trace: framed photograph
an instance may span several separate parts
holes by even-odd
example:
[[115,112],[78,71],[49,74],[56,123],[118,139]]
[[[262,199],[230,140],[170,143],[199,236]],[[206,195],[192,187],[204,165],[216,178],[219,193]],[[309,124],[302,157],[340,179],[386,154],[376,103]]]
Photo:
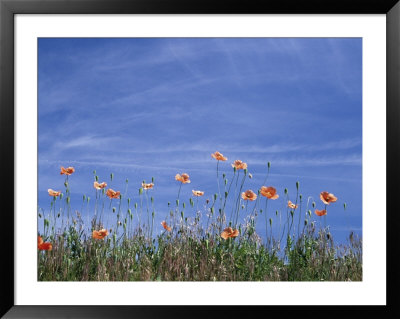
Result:
[[244,7],[203,2],[77,1],[1,1],[1,102],[3,223],[5,235],[1,313],[6,318],[158,317],[166,314],[181,317],[194,313],[210,315],[242,314],[261,309],[249,306],[269,306],[268,313],[309,313],[311,306],[329,306],[331,313],[352,315],[371,310],[390,316],[398,311],[394,301],[394,254],[398,241],[393,229],[398,221],[393,215],[398,155],[400,6],[396,1],[349,1],[344,7],[330,0],[317,5],[311,1],[249,3]]

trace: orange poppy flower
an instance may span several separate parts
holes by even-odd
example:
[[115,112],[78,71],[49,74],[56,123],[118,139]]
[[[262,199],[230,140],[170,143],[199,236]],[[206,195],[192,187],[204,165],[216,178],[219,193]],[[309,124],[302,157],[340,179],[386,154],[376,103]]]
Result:
[[215,159],[219,161],[226,161],[227,159],[227,157],[224,157],[222,153],[221,155],[221,153],[217,151],[214,153],[210,155]]
[[69,167],[67,168],[61,167],[61,170],[60,175],[66,174],[64,175],[70,175],[75,172],[75,169],[73,167]]
[[253,201],[257,198],[257,195],[251,190],[247,190],[247,191],[242,193],[241,195],[244,200],[248,200]]
[[294,209],[298,208],[298,205],[296,205],[289,200],[288,203],[288,207]]
[[189,175],[185,173],[181,174],[183,175],[177,174],[176,173],[175,179],[178,181],[182,182],[184,184],[186,183],[190,183]]
[[40,250],[44,250],[51,251],[52,249],[52,244],[48,242],[44,242],[41,236],[38,236],[38,249]]
[[324,204],[330,205],[329,204],[337,201],[337,197],[336,197],[331,193],[324,191],[320,193],[320,198]]
[[102,229],[98,231],[94,230],[92,234],[92,237],[95,239],[104,239],[108,234],[108,230],[106,229]]
[[162,221],[161,224],[165,230],[167,230],[169,232],[173,229],[169,226],[167,224],[165,221]]
[[235,160],[233,164],[231,164],[232,166],[233,167],[237,169],[238,170],[242,169],[246,169],[247,168],[247,164],[243,162],[240,160]]
[[268,199],[272,199],[274,200],[278,198],[280,197],[278,196],[280,195],[276,194],[276,190],[275,188],[271,186],[267,187],[266,186],[262,186],[260,190],[261,195],[267,197]]
[[142,188],[145,189],[152,189],[154,187],[154,183],[150,183],[146,184],[147,183],[142,183]]
[[111,189],[108,189],[106,193],[107,196],[111,199],[118,199],[120,196],[120,191],[115,191]]
[[193,195],[196,196],[203,196],[204,195],[204,191],[192,190]]
[[316,208],[315,213],[317,216],[322,216],[327,215],[327,211],[325,209],[323,210],[317,210]]
[[230,227],[224,229],[220,236],[224,239],[233,238],[238,236],[239,235],[239,231],[236,229],[234,230]]
[[57,197],[61,194],[61,191],[55,191],[51,189],[48,189],[48,193],[50,196]]
[[105,188],[107,185],[107,183],[106,182],[98,183],[96,180],[94,183],[94,188],[98,190]]

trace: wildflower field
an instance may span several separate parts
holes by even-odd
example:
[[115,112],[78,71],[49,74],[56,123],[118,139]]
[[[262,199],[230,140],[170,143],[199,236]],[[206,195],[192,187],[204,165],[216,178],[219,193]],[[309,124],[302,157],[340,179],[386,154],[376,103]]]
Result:
[[[239,160],[229,163],[223,154],[216,152],[210,155],[216,166],[215,181],[215,193],[207,194],[202,190],[196,188],[196,183],[185,171],[171,177],[171,187],[176,187],[176,198],[165,204],[165,211],[155,210],[153,192],[157,185],[156,178],[150,181],[136,181],[140,186],[134,192],[112,189],[113,174],[105,181],[93,171],[93,181],[87,183],[93,186],[93,197],[82,195],[82,210],[72,210],[69,180],[80,172],[73,167],[61,168],[60,174],[64,177],[65,190],[48,189],[50,200],[49,207],[38,209],[38,280],[43,281],[362,281],[362,240],[350,233],[346,244],[336,245],[328,223],[331,207],[341,205],[344,210],[347,205],[327,190],[321,189],[320,197],[316,199],[301,194],[300,182],[296,182],[296,192],[290,195],[287,188],[280,190],[267,182],[272,164],[266,163],[265,177],[261,185],[255,185],[249,182],[253,177],[246,163]],[[267,208],[270,201],[281,201],[284,209],[272,211]],[[181,198],[181,188],[192,186],[192,197]],[[82,216],[85,205],[94,200],[94,208],[86,213],[88,219]],[[222,165],[231,167],[231,174],[220,173]],[[154,222],[162,217],[162,223]]]

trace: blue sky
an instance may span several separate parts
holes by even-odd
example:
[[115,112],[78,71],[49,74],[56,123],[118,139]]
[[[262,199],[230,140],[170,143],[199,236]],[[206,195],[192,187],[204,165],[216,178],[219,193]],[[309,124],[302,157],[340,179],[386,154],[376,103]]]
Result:
[[[256,191],[261,185],[267,171],[267,162],[271,161],[271,171],[267,184],[276,187],[282,198],[268,205],[270,213],[285,206],[283,192],[286,187],[292,200],[296,193],[295,182],[300,181],[300,192],[304,198],[313,197],[319,209],[323,208],[318,194],[324,190],[334,193],[339,201],[329,206],[327,220],[336,239],[342,242],[351,229],[361,234],[362,214],[362,40],[358,38],[205,38],[48,39],[41,38],[38,43],[39,106],[38,155],[38,189],[39,207],[49,211],[51,198],[47,195],[47,189],[64,190],[64,178],[59,175],[60,166],[74,166],[76,171],[70,178],[73,209],[81,210],[82,193],[94,198],[93,169],[102,181],[109,182],[110,172],[115,175],[111,188],[125,192],[125,179],[129,179],[127,196],[136,201],[141,181],[155,179],[155,187],[152,191],[155,200],[157,227],[167,212],[167,201],[174,202],[179,184],[174,179],[175,174],[185,172],[190,175],[192,183],[182,187],[181,200],[188,202],[192,189],[204,190],[206,199],[216,192],[216,161],[209,155],[218,150],[228,157],[228,161],[220,164],[220,170],[230,178],[232,174],[230,163],[237,159],[245,161],[254,178],[246,181],[244,188]],[[263,234],[264,225],[259,225],[259,233]],[[344,201],[348,208],[343,210]]]

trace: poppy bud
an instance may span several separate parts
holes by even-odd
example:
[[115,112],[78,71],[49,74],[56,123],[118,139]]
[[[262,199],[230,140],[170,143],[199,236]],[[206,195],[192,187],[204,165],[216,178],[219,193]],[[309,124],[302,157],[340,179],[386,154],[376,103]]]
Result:
[[102,190],[102,194],[104,195],[106,191],[104,187]]
[[225,198],[229,197],[228,196],[228,192],[225,192]]
[[269,162],[266,164],[268,165],[268,169],[270,169],[271,165],[271,163]]
[[139,196],[142,195],[143,191],[143,188],[139,188]]
[[70,202],[70,199],[69,195],[66,199],[67,204],[71,203]]
[[40,213],[38,214],[39,218],[42,218],[42,215]]
[[114,206],[112,209],[113,214],[114,213],[116,212],[116,208]]
[[294,211],[290,211],[291,216],[293,217],[294,213]]
[[85,201],[86,197],[86,195],[83,195],[83,201]]
[[181,211],[181,216],[182,220],[184,217],[184,213],[185,212]]
[[252,177],[253,177],[251,173],[249,173],[249,178],[252,179]]
[[109,231],[111,234],[113,230],[111,227]]
[[310,218],[312,214],[311,210],[307,210],[309,211],[307,212],[309,216]]
[[176,200],[176,205],[179,206],[179,199]]
[[170,206],[170,202],[168,202],[168,208]]
[[206,204],[209,204],[209,199],[206,199]]
[[346,210],[346,208],[347,204],[345,203],[342,205],[344,206],[344,210]]
[[110,177],[111,181],[113,181],[114,174],[112,173],[111,172]]
[[90,198],[90,197],[87,197],[87,201],[89,204]]
[[61,217],[60,216],[60,213],[58,213],[57,218]]
[[60,199],[62,199],[64,195],[61,193],[60,195]]
[[222,175],[223,179],[225,179],[226,175],[224,172]]
[[185,210],[185,202],[183,202],[183,207]]
[[247,167],[245,170],[244,168],[244,174],[247,175],[248,171]]
[[65,187],[68,187],[68,182],[66,180],[64,183]]
[[97,175],[95,177],[96,182],[97,181],[99,180],[99,179]]
[[136,202],[134,205],[135,209],[137,209],[138,205]]
[[214,207],[211,207],[211,212],[213,215],[214,211]]
[[214,194],[214,201],[217,199],[218,195],[216,194]]
[[244,209],[246,207],[243,205],[241,205],[241,208]]
[[124,231],[126,231],[127,224],[125,222],[123,225]]
[[315,202],[312,202],[312,207],[315,208],[316,204]]
[[154,199],[155,198],[151,197],[151,203],[154,203]]
[[119,198],[121,201],[122,198],[122,194],[120,194]]
[[152,215],[153,218],[155,216],[155,212],[153,210]]
[[93,170],[93,174],[96,175],[96,170]]
[[286,194],[288,193],[288,189],[286,187],[284,190],[285,195]]
[[173,211],[171,209],[170,214],[171,218],[173,215]]
[[130,215],[131,213],[131,209],[128,209],[127,213],[128,212]]
[[153,176],[152,178],[152,182],[153,184],[155,180]]
[[236,173],[237,170],[236,167],[233,167],[234,174],[235,173]]
[[302,194],[299,195],[300,200],[302,200]]
[[131,199],[129,198],[127,199],[128,205],[129,205],[131,201]]
[[304,222],[305,226],[306,225],[308,224],[308,220],[306,219]]
[[270,217],[269,220],[270,226],[272,226],[272,219]]
[[226,178],[224,181],[225,186],[226,184],[227,186],[228,181]]
[[299,182],[297,180],[296,185],[297,191],[299,188]]
[[276,216],[278,216],[278,209],[276,212]]
[[44,219],[44,224],[45,226],[49,226],[49,220],[48,219]]

